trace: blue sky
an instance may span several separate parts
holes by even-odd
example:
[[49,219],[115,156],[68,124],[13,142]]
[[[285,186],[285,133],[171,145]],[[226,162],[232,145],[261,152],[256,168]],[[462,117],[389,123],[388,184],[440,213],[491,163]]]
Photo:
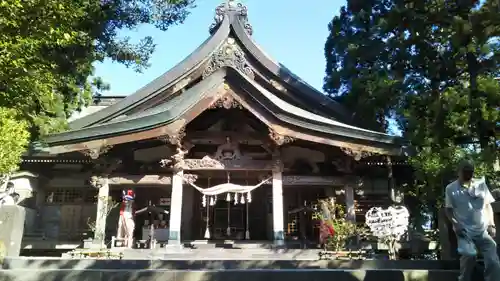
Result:
[[[322,91],[322,82],[324,75],[325,61],[323,48],[328,34],[327,25],[338,12],[340,8],[345,2],[336,0],[293,1],[277,0],[241,0],[248,8],[249,19],[254,29],[254,39],[268,55],[278,61],[315,88]],[[110,86],[110,90],[101,94],[106,95],[129,95],[159,76],[175,65],[197,48],[209,35],[208,29],[213,20],[215,7],[224,0],[196,0],[197,6],[188,18],[185,23],[171,28],[165,33],[150,26],[142,26],[136,30],[124,31],[121,36],[130,36],[134,41],[146,36],[152,36],[157,44],[155,52],[151,59],[151,66],[142,73],[138,73],[119,64],[108,61],[96,65],[96,75],[102,77]]]

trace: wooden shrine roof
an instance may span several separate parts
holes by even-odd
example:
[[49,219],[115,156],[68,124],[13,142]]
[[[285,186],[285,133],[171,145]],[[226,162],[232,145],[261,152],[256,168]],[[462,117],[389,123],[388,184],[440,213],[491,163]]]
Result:
[[395,155],[402,154],[400,138],[354,126],[349,113],[341,105],[319,92],[263,53],[251,37],[253,31],[249,25],[245,7],[240,4],[229,6],[225,3],[217,8],[215,21],[210,30],[212,35],[196,50],[183,61],[135,93],[101,110],[69,123],[72,130],[50,136],[45,139],[50,148],[50,153],[56,154],[99,147],[164,136],[174,136],[191,121],[204,111],[219,105],[223,107],[240,107],[249,111],[269,127],[270,131],[285,138],[299,139],[356,150]]

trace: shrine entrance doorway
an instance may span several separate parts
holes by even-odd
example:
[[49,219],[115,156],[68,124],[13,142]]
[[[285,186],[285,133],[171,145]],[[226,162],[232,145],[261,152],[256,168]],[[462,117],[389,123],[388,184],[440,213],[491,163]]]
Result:
[[[249,179],[235,176],[231,178],[230,183],[242,187],[257,187],[249,192],[225,192],[212,196],[205,195],[195,192],[195,204],[199,218],[193,221],[193,227],[196,228],[195,233],[199,233],[195,239],[218,241],[223,240],[267,240],[268,236],[268,213],[272,211],[272,207],[270,207],[267,200],[271,192],[270,185],[265,183],[256,176]],[[210,177],[210,186],[215,187],[228,183],[227,178],[216,178]],[[197,182],[202,187],[201,183],[209,180],[202,178],[198,178]]]
[[246,204],[233,204],[234,197],[233,200],[229,201],[223,200],[218,200],[213,208],[211,215],[213,219],[212,230],[213,235],[212,239],[217,240],[241,240],[245,239],[245,231],[247,230],[246,215]]

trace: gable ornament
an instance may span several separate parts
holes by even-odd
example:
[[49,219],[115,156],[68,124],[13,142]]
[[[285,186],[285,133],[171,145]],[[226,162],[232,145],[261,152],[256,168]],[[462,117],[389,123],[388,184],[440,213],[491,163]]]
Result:
[[254,80],[255,75],[251,67],[247,61],[244,53],[238,45],[235,40],[236,39],[230,37],[222,44],[218,50],[213,53],[207,65],[202,74],[202,78],[206,78],[219,69],[226,67],[231,67],[239,71],[248,77]]
[[212,109],[218,108],[231,109],[243,109],[243,107],[233,96],[229,94],[225,94],[220,98],[213,103],[210,107]]
[[238,17],[240,22],[241,22],[246,33],[250,36],[253,34],[253,28],[249,22],[248,17],[248,10],[246,6],[241,3],[235,3],[235,0],[228,0],[216,7],[215,11],[214,20],[210,26],[209,31],[212,36],[217,30],[220,25],[223,21],[225,17],[231,14]]

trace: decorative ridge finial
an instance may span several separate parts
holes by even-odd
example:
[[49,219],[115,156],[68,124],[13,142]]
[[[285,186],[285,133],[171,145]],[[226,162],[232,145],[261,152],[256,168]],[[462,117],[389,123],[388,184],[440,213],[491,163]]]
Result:
[[244,28],[248,35],[253,35],[253,29],[248,20],[248,16],[247,7],[241,3],[238,2],[237,4],[235,0],[225,0],[222,4],[218,5],[215,10],[214,22],[211,25],[209,29],[210,34],[214,34],[227,15],[232,14],[238,17],[243,24]]

